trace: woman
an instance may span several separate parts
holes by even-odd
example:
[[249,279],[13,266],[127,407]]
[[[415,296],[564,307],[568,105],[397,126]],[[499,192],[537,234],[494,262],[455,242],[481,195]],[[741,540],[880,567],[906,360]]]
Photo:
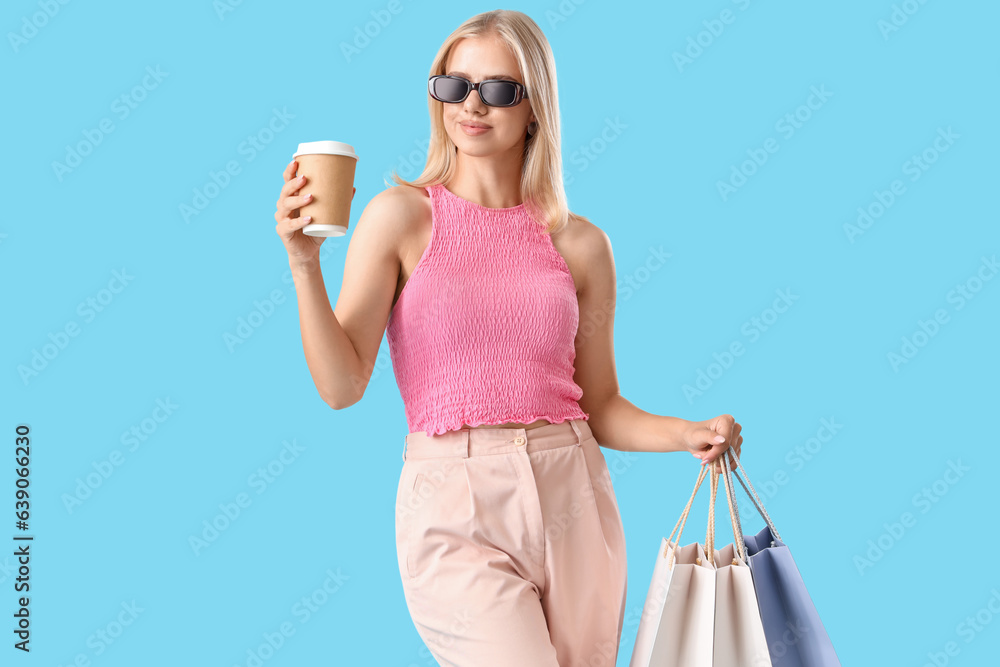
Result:
[[432,132],[426,167],[420,177],[377,194],[361,214],[346,254],[344,280],[335,310],[331,310],[317,259],[322,237],[303,236],[298,209],[309,200],[308,184],[289,163],[276,212],[277,230],[288,251],[298,298],[304,350],[316,387],[328,405],[339,410],[359,401],[364,392],[385,332],[409,425],[398,489],[396,526],[399,566],[407,605],[419,633],[442,666],[615,665],[621,633],[627,584],[624,532],[607,466],[599,446],[634,452],[686,451],[719,470],[717,459],[731,445],[739,456],[742,430],[730,414],[696,422],[644,412],[619,395],[612,340],[616,282],[611,246],[606,233],[586,219],[568,211],[563,187],[555,65],[549,44],[536,23],[520,12],[496,10],[472,17],[447,38],[433,62],[428,87]]

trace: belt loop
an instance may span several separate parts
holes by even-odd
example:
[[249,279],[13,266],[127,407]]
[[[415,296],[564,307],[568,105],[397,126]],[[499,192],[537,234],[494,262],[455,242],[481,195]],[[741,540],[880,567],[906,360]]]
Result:
[[576,419],[571,419],[570,424],[576,434],[577,438],[577,442],[578,446],[582,446],[583,438],[581,431]]
[[461,454],[463,459],[470,457],[471,451],[471,429],[464,429],[461,431],[463,442],[460,448]]
[[408,442],[407,439],[408,436],[404,436],[404,446],[402,454],[402,459],[405,464],[406,460],[406,451]]

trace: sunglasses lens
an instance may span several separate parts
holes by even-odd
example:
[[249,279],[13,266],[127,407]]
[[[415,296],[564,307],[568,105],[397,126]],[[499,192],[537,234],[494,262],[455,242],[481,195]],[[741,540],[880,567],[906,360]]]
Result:
[[433,92],[435,97],[441,101],[448,102],[456,102],[462,100],[468,91],[468,85],[463,80],[444,78],[438,78],[433,81]]
[[479,89],[485,103],[494,106],[511,106],[516,98],[516,87],[512,83],[506,82],[489,82],[482,85]]

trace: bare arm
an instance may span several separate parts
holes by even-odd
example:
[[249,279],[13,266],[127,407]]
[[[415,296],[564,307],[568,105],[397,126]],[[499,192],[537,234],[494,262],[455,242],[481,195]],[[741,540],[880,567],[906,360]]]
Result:
[[390,312],[400,271],[400,240],[408,216],[413,216],[398,188],[391,188],[374,196],[362,213],[354,230],[345,257],[344,276],[335,310],[331,307],[318,261],[301,262],[289,257],[297,297],[304,353],[315,385],[322,399],[334,409],[342,409],[360,401],[371,375]]
[[584,228],[579,247],[584,259],[580,264],[587,267],[579,295],[580,325],[576,339],[575,382],[584,390],[579,404],[590,416],[588,423],[599,444],[610,449],[641,452],[685,450],[681,436],[690,423],[680,418],[655,415],[640,409],[621,395],[616,370],[614,355],[613,330],[616,301],[616,275],[611,244],[607,234],[592,223]]
[[[611,449],[636,452],[688,452],[697,457],[713,462],[732,443],[739,458],[742,439],[739,426],[730,414],[696,423],[679,417],[657,415],[640,409],[620,394],[614,356],[613,330],[616,301],[616,273],[610,240],[604,231],[589,223],[581,237],[582,266],[587,266],[579,296],[580,326],[576,340],[575,381],[584,392],[578,404],[590,415],[588,422],[595,438],[601,446]],[[726,440],[721,444],[714,441],[720,432]]]

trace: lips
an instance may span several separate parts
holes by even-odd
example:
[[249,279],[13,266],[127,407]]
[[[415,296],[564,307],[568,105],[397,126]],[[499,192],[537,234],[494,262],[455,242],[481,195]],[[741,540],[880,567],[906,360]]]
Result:
[[482,128],[484,129],[492,127],[482,123],[465,121],[460,124],[465,127],[476,128]]

